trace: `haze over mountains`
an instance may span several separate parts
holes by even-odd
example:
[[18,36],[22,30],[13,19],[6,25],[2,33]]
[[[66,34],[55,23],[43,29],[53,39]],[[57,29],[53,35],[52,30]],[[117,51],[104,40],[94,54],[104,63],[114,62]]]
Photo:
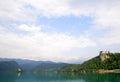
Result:
[[[46,68],[46,71],[49,71],[47,69],[50,69],[48,68],[53,69],[55,70],[49,70],[50,71],[56,71],[58,69],[59,69],[64,66],[68,64],[64,63],[59,63],[48,61],[36,61],[24,59],[14,59],[4,58],[0,58],[0,69],[8,68],[8,71],[10,67],[12,67],[16,69],[14,70],[13,68],[14,71],[18,69],[19,68],[23,70],[21,71],[27,72],[31,72],[35,70],[39,71],[40,70],[44,71]],[[8,65],[6,65],[7,62]]]
[[120,73],[120,70],[116,70],[116,69],[120,69],[120,53],[112,53],[108,51],[100,51],[99,56],[97,56],[81,64],[73,64],[63,63],[59,63],[48,61],[38,61],[18,59],[1,58],[0,59],[0,72],[3,71],[12,71],[16,72],[20,70],[21,68],[22,72],[33,73],[38,73],[53,72],[53,73],[56,72],[78,72],[82,71],[80,72],[85,72],[85,70],[89,71],[91,70],[96,72],[100,69],[114,70],[113,71],[113,72]]

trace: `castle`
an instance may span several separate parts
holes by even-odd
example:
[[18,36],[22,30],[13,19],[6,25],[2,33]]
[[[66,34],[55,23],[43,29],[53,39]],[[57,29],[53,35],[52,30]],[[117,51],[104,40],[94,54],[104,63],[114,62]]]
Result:
[[100,51],[99,56],[102,62],[103,61],[104,61],[109,58],[109,53],[111,52],[107,51]]

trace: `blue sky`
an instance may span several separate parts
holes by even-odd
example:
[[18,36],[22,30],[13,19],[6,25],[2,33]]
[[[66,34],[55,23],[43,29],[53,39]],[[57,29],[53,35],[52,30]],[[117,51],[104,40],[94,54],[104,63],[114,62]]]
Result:
[[67,32],[77,35],[79,35],[85,31],[85,30],[90,28],[92,24],[92,18],[88,17],[83,17],[85,16],[80,17],[72,16],[64,16],[62,17],[54,18],[40,17],[37,22],[38,26],[39,24],[49,26],[49,31],[47,28],[47,31],[64,32],[62,33]]
[[95,0],[46,0],[13,0],[3,0],[5,1],[0,0],[0,53],[0,57],[3,58],[19,58],[36,60],[47,61],[63,62],[74,63],[79,63],[89,59],[98,55],[99,55],[99,51],[104,50],[108,50],[112,52],[119,52],[120,48],[119,49],[120,43],[120,10],[119,12],[120,6],[120,1],[118,0],[103,0],[99,1]]

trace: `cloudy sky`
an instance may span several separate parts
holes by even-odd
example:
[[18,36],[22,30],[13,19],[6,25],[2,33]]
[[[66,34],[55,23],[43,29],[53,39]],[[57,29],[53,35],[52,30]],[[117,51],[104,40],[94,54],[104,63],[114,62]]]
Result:
[[0,0],[0,57],[3,58],[20,58],[36,60],[51,61],[61,62],[78,63],[86,60],[98,55],[100,50],[108,50],[112,52],[119,52],[120,50],[120,0]]

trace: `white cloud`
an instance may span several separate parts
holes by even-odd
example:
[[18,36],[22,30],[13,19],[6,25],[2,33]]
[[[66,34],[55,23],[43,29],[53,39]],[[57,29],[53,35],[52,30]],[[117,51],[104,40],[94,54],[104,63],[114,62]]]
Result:
[[106,45],[119,44],[120,44],[120,35],[119,37],[120,33],[120,27],[116,28],[115,29],[113,28],[109,30],[111,31],[109,31],[101,38],[100,39],[100,43]]
[[[45,33],[40,31],[41,32],[31,33],[28,35],[21,36],[21,35],[14,33],[10,33],[2,34],[1,32],[0,36],[1,40],[0,41],[0,51],[1,57],[12,57],[23,58],[27,58],[43,60],[54,60],[52,61],[59,59],[58,61],[62,60],[66,61],[71,59],[69,58],[73,58],[72,56],[68,58],[67,56],[62,54],[62,52],[67,51],[69,51],[73,49],[74,48],[83,48],[91,46],[95,46],[95,43],[90,40],[89,39],[82,36],[78,37],[72,36],[65,34],[54,33],[54,34]],[[26,25],[25,25],[28,29],[30,27]],[[65,60],[61,57],[66,57]],[[25,30],[26,32],[26,29]]]
[[[89,32],[90,33],[86,35],[91,35],[88,37],[94,37],[94,38],[99,44],[97,45],[101,44],[105,45],[120,44],[120,36],[119,38],[120,32],[119,33],[120,29],[120,14],[119,16],[120,12],[119,10],[120,8],[120,1],[118,0],[103,0],[99,1],[93,0],[83,0],[85,1],[79,0],[71,0],[71,5],[74,10],[74,11],[78,12],[75,14],[78,16],[88,16],[93,18],[94,19],[93,22],[93,26],[92,30],[88,30]],[[102,33],[100,34],[97,33]],[[74,12],[73,13],[74,15]]]
[[39,32],[41,29],[40,25],[39,27],[37,26],[32,26],[34,25],[30,26],[26,25],[27,24],[23,24],[19,26],[18,25],[17,29],[30,32]]
[[9,21],[7,20],[14,21],[23,21],[21,22],[26,21],[34,21],[36,19],[32,11],[31,13],[31,10],[33,9],[27,8],[24,6],[28,4],[26,3],[21,0],[3,0],[5,1],[0,0],[0,20],[5,21]]
[[97,24],[105,26],[113,26],[120,25],[120,10],[119,12],[120,6],[120,1],[118,0],[103,0],[99,1],[93,0],[60,0],[48,0],[50,1],[36,0],[4,0],[5,1],[0,1],[0,16],[1,20],[7,19],[6,20],[10,19],[11,20],[30,21],[34,21],[36,20],[38,16],[56,17],[58,17],[71,15],[76,16],[89,16],[94,18],[94,24]]
[[[17,35],[19,34],[11,33],[5,33],[8,31],[3,31],[7,29],[0,28],[0,39],[1,37],[0,44],[0,53],[7,54],[3,56],[9,56],[16,57],[20,56],[21,57],[26,57],[26,58],[31,56],[32,58],[36,57],[41,59],[45,59],[46,57],[51,58],[51,59],[55,57],[57,59],[60,54],[64,51],[66,50],[70,50],[73,48],[84,48],[89,46],[93,46],[96,44],[88,38],[90,38],[96,37],[93,39],[95,40],[101,44],[106,45],[116,44],[120,44],[120,36],[119,38],[120,32],[120,10],[119,12],[120,6],[120,0],[99,0],[101,1],[95,0],[46,0],[3,0],[5,1],[0,0],[0,21],[5,21],[3,22],[8,23],[9,22],[5,22],[9,20],[14,21],[14,23],[16,23],[20,21],[30,23],[31,21],[35,23],[35,24],[28,26],[27,24],[23,24],[17,27],[18,30],[26,31],[31,32],[29,35],[21,36]],[[41,27],[35,26],[33,25],[36,25],[37,17],[42,16],[51,17],[49,18],[67,16],[72,16],[87,16],[93,18],[93,21],[94,31],[91,29],[88,35],[91,35],[88,37],[82,36],[78,37],[72,36],[69,35],[56,33],[57,34],[52,34],[41,32]],[[100,32],[102,32],[101,28],[102,29],[106,29],[107,31],[102,34],[100,38],[99,36],[92,33],[95,31],[99,33]],[[19,54],[23,54],[15,56],[14,53]],[[13,55],[10,55],[10,53],[13,54]]]

